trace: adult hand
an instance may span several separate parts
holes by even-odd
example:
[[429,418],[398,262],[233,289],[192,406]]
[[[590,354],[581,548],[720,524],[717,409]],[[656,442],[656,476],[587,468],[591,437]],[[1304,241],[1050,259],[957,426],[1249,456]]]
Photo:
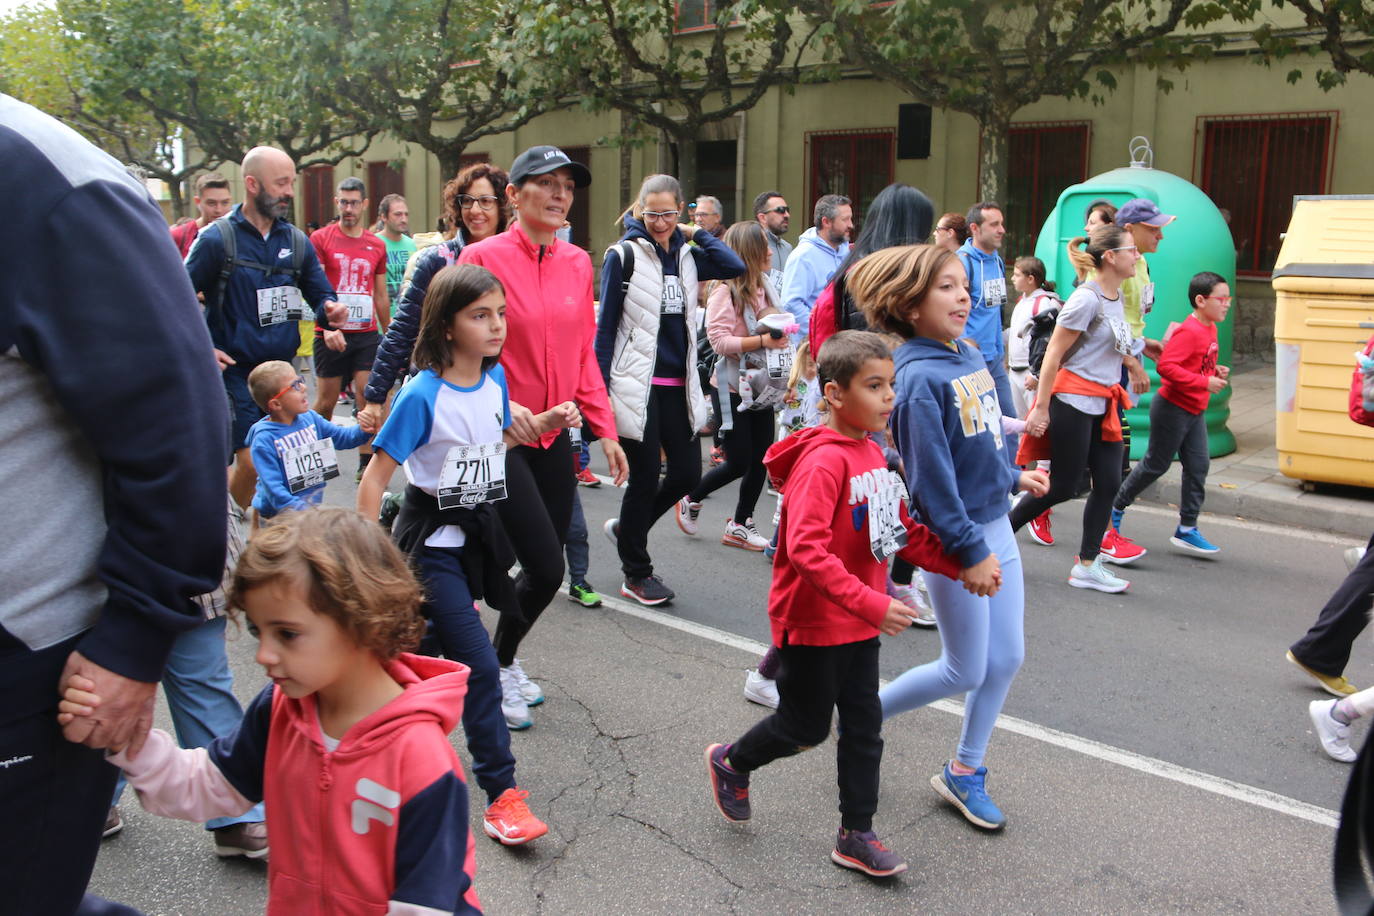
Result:
[[898,634],[909,627],[916,616],[917,612],[893,598],[888,606],[883,622],[878,626],[883,635],[894,636]]
[[330,326],[335,327],[339,327],[346,323],[348,316],[348,310],[347,306],[333,300],[325,301],[324,308],[326,318]]
[[346,340],[343,332],[338,330],[324,330],[322,334],[323,340],[327,348],[340,353],[346,349]]
[[[1162,356],[1163,350],[1163,343],[1157,340],[1145,338],[1143,354],[1152,360],[1157,361]],[[1170,327],[1166,333],[1165,338],[1166,341],[1178,324],[1174,322]]]
[[534,414],[524,406],[512,401],[510,405],[511,418],[510,431],[519,442],[527,443],[537,441],[541,436],[541,431],[539,423]]
[[365,432],[371,434],[377,433],[381,424],[383,405],[369,402],[355,414],[359,427]]
[[1139,362],[1135,360],[1129,360],[1126,364],[1128,374],[1130,391],[1134,394],[1142,394],[1149,391],[1150,385],[1148,376]]
[[622,448],[616,440],[603,438],[601,442],[611,475],[615,486],[621,486],[628,477],[628,461]]
[[1019,478],[1020,489],[1027,492],[1033,497],[1039,497],[1045,495],[1049,488],[1049,478],[1045,471],[1037,469],[1022,471]]
[[222,371],[229,367],[237,364],[235,360],[222,350],[216,348],[212,351],[218,364],[218,368]]
[[1048,429],[1048,409],[1037,403],[1029,412],[1026,417],[1026,433],[1037,438],[1042,437]]
[[[59,681],[58,692],[65,692],[69,687],[78,686],[100,697],[100,703],[89,716],[78,716],[63,725],[63,734],[68,740],[94,748],[126,749],[135,756],[144,744],[152,724],[156,684],[129,679],[92,662],[78,652],[73,652],[68,659]],[[71,683],[73,678],[78,678],[75,685]]]
[[762,339],[764,348],[773,349],[777,349],[785,347],[790,343],[789,338],[785,335],[775,338],[766,332],[760,335]]

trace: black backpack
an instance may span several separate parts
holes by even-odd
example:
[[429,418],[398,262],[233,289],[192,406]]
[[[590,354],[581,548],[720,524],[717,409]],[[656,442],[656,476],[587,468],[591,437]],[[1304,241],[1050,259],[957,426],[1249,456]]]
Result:
[[1031,318],[1028,334],[1028,362],[1031,372],[1038,377],[1040,373],[1045,355],[1056,325],[1060,308],[1057,304],[1040,311]]
[[262,264],[257,262],[240,259],[237,254],[236,230],[228,215],[215,220],[213,224],[219,228],[224,254],[224,258],[213,299],[206,302],[206,309],[212,322],[223,331],[223,304],[229,278],[236,267],[247,267],[262,270],[265,274],[284,273],[290,275],[293,285],[297,285],[301,276],[307,246],[311,244],[305,233],[293,224],[288,224],[292,233],[292,254],[289,267]]

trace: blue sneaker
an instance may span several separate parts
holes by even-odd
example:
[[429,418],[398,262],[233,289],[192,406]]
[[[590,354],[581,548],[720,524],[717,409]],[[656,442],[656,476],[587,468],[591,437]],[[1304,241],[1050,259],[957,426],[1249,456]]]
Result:
[[1170,543],[1179,548],[1203,555],[1209,555],[1219,553],[1219,548],[1207,540],[1196,527],[1185,533],[1180,525],[1170,539]]
[[971,775],[955,775],[947,762],[941,774],[931,777],[931,784],[937,793],[956,807],[970,823],[987,830],[1000,830],[1005,824],[1005,816],[991,800],[985,791],[986,767],[981,766]]

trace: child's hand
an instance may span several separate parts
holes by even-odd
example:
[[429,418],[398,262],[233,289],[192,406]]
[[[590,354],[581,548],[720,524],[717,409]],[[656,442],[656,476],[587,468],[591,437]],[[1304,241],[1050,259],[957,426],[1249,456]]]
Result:
[[1038,403],[1029,411],[1025,419],[1025,433],[1038,438],[1046,434],[1048,427],[1048,408]]
[[1217,366],[1216,369],[1217,376],[1225,380],[1229,380],[1230,369],[1226,366]]
[[356,413],[356,419],[359,426],[365,433],[372,434],[378,433],[381,423],[382,405],[368,402],[363,408]]
[[89,716],[100,706],[101,698],[94,693],[95,683],[89,679],[78,675],[74,675],[69,678],[59,703],[58,723],[65,726],[79,716]]
[[1024,388],[1028,391],[1036,391],[1038,387],[1038,377],[1032,374],[1027,374],[1024,380]]
[[911,626],[912,621],[916,616],[917,612],[897,600],[892,599],[886,612],[884,619],[879,628],[884,635],[894,636]]
[[1027,492],[1033,497],[1040,497],[1047,493],[1049,486],[1049,479],[1045,470],[1033,469],[1021,472],[1019,482],[1019,488]]
[[1224,377],[1220,376],[1212,376],[1207,379],[1207,389],[1210,394],[1216,394],[1225,388],[1228,383]]
[[995,554],[989,554],[986,558],[973,566],[961,570],[959,578],[965,589],[971,593],[981,597],[991,596],[997,592],[1001,585],[1001,575],[1000,564]]

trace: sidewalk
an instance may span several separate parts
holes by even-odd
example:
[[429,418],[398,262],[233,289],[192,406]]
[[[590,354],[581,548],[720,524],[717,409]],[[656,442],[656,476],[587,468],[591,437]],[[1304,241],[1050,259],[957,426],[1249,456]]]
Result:
[[[1253,360],[1235,365],[1231,378],[1233,391],[1228,426],[1237,438],[1237,451],[1211,460],[1204,512],[1331,532],[1365,540],[1374,528],[1374,490],[1323,484],[1319,491],[1305,492],[1302,482],[1279,474],[1275,435],[1275,368],[1271,361]],[[1181,490],[1181,469],[1176,461],[1165,475],[1141,495],[1144,500],[1177,506]]]

